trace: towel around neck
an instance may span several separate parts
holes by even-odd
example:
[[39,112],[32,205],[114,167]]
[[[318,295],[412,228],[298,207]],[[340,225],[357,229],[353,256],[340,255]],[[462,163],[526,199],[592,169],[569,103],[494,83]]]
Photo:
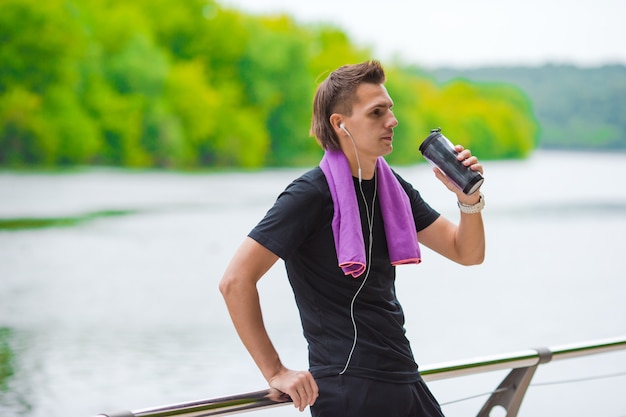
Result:
[[[347,274],[357,278],[365,272],[367,265],[366,253],[355,187],[348,160],[341,150],[330,150],[325,153],[320,165],[328,183],[334,206],[332,226],[339,267]],[[377,189],[391,263],[393,265],[421,263],[421,257],[414,220],[408,196],[383,157],[378,157],[376,165],[376,172],[378,184]]]

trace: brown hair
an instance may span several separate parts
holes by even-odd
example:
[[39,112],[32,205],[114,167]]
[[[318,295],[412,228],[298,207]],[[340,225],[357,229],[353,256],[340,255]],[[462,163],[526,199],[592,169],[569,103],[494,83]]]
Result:
[[350,116],[353,104],[357,99],[355,92],[360,83],[383,84],[385,81],[385,73],[379,61],[371,60],[358,64],[343,66],[330,73],[328,77],[319,85],[314,99],[311,132],[324,150],[335,150],[340,149],[339,140],[330,122],[330,116],[334,113],[339,113]]

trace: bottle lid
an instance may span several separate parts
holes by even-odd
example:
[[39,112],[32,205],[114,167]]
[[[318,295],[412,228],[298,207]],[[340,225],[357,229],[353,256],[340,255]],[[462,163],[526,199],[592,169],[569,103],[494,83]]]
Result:
[[424,140],[419,147],[419,150],[422,154],[426,148],[435,140],[435,138],[441,135],[441,128],[439,127],[430,130],[430,135],[425,139]]

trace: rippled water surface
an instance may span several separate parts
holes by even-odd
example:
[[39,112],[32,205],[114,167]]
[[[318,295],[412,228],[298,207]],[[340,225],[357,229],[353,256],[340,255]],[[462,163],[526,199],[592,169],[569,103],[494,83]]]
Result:
[[[236,336],[216,286],[236,246],[270,206],[280,191],[304,170],[279,170],[254,173],[190,174],[103,170],[47,175],[0,172],[0,320],[0,417],[90,417],[102,412],[141,408],[264,389],[265,383]],[[426,250],[422,265],[398,267],[397,289],[407,317],[407,332],[419,363],[425,365],[546,346],[556,346],[626,335],[626,276],[623,265],[626,247],[626,188],[622,183],[626,154],[542,153],[522,162],[486,162],[485,196],[488,255],[484,265],[468,268],[455,265]],[[519,416],[626,416],[625,376],[554,385],[538,384],[626,372],[626,351],[556,362],[539,367]],[[283,265],[279,262],[259,284],[267,327],[286,365],[293,368],[306,367],[306,348]],[[494,390],[506,373],[494,373],[429,383],[448,416],[476,415],[486,397],[459,402],[452,401]],[[396,168],[438,210],[456,221],[458,214],[453,196],[443,189],[426,165]],[[250,414],[260,416],[301,415],[288,406]],[[27,222],[9,227],[16,219]]]

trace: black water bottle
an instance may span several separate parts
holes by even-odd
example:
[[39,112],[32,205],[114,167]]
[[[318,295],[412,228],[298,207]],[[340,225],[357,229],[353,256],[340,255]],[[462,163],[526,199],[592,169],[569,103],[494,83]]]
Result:
[[441,128],[431,130],[430,134],[422,143],[419,148],[424,158],[437,167],[459,188],[466,194],[469,195],[477,191],[485,180],[480,172],[472,170],[457,159],[458,152],[454,148],[453,144],[441,133]]

